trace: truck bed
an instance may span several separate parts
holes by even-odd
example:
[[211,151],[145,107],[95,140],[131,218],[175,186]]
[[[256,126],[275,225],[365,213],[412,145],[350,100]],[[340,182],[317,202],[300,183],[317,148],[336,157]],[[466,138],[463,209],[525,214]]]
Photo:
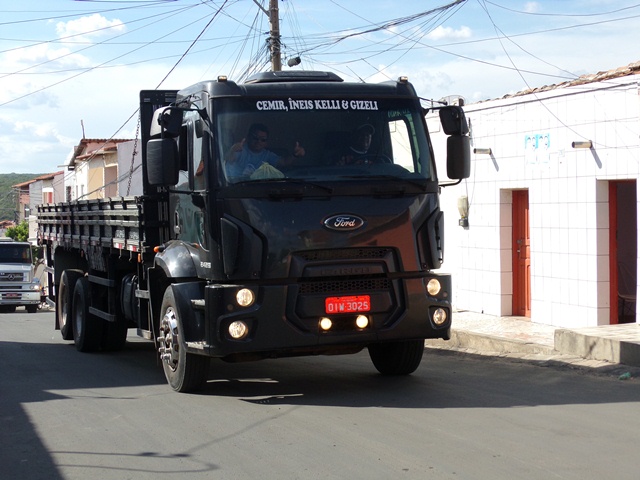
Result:
[[143,252],[145,248],[141,225],[141,207],[137,197],[131,196],[91,200],[83,200],[54,204],[39,205],[37,214],[38,218],[40,241],[44,243],[51,242],[54,248],[93,250],[100,249],[112,249],[131,252]]

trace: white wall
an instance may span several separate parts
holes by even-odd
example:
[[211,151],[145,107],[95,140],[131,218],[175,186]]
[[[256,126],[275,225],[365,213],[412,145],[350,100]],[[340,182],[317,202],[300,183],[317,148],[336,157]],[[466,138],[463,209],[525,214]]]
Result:
[[[118,182],[118,196],[125,196],[142,195],[141,143],[140,142],[128,141],[117,144],[118,151],[117,156],[119,181]],[[133,174],[130,175],[132,167],[132,162],[134,147],[136,147],[136,153],[133,162]]]
[[[512,290],[511,239],[511,193],[513,189],[528,189],[531,245],[531,321],[568,327],[589,326],[609,323],[609,241],[608,180],[639,178],[640,151],[638,134],[640,130],[639,75],[537,93],[469,105],[464,109],[471,126],[472,148],[492,148],[492,155],[472,155],[471,178],[456,186],[443,189],[442,205],[446,218],[446,248],[444,269],[452,273],[454,289],[453,303],[457,308],[497,315],[511,315]],[[457,198],[463,195],[469,196],[470,207],[468,231],[458,226]],[[440,177],[446,176],[443,133],[433,133]],[[573,149],[571,143],[577,140],[593,140],[594,149]],[[531,139],[538,142],[536,148],[532,147]]]

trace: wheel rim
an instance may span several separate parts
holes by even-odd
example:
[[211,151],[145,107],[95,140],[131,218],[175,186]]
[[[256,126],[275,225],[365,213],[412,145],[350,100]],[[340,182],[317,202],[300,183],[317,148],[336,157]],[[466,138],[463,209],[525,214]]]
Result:
[[162,360],[167,367],[173,371],[177,371],[179,360],[179,331],[177,318],[174,309],[170,307],[166,310],[160,325],[159,352]]

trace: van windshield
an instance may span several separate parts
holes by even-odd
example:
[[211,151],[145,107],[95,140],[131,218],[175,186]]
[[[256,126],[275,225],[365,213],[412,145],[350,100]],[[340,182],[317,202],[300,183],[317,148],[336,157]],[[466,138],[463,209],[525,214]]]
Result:
[[218,157],[222,162],[225,181],[229,184],[278,178],[337,181],[349,179],[388,176],[416,181],[436,179],[421,110],[418,104],[410,99],[316,98],[226,98],[214,100],[213,108],[218,140]]

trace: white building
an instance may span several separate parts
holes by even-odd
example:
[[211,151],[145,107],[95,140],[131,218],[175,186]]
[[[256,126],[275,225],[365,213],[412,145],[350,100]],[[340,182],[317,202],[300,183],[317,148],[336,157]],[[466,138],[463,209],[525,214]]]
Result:
[[[443,188],[442,207],[446,217],[446,248],[444,269],[452,273],[454,286],[453,303],[456,308],[499,316],[518,315],[531,317],[531,321],[565,327],[578,327],[637,321],[635,303],[638,287],[638,205],[637,184],[640,172],[640,61],[620,69],[581,77],[575,81],[535,89],[493,100],[467,105],[463,108],[469,122],[472,147],[471,177],[458,185]],[[439,130],[436,118],[428,118],[428,124],[434,140],[439,172],[446,172],[444,135]],[[459,226],[459,204],[463,202],[468,201],[468,227]]]
[[[120,196],[119,188],[122,184],[118,176],[129,172],[133,157],[133,140],[117,139],[83,139],[75,148],[71,156],[66,164],[67,170],[74,174],[65,176],[65,190],[66,200],[87,199],[97,199]],[[126,164],[126,172],[118,171]],[[137,164],[141,163],[137,159]]]

